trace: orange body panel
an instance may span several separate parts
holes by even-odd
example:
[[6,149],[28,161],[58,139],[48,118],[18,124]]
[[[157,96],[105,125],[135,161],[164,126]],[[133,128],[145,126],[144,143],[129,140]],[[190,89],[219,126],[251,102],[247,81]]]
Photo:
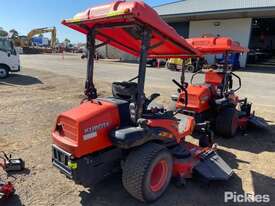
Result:
[[[148,58],[163,58],[178,57],[185,58],[190,55],[201,56],[200,52],[186,42],[184,38],[177,33],[176,30],[171,27],[164,21],[160,17],[157,12],[142,1],[116,1],[109,4],[93,7],[79,13],[73,18],[62,21],[63,24],[71,28],[84,34],[88,34],[88,30],[83,27],[83,25],[91,30],[96,24],[100,25],[104,25],[112,23],[117,24],[126,23],[134,25],[141,25],[151,29],[152,37],[150,41],[150,45],[154,45],[160,42],[162,43],[155,47],[151,47],[148,51]],[[95,38],[103,42],[108,42],[108,44],[114,47],[137,57],[140,56],[141,45],[139,40],[134,37],[122,27],[114,26],[110,28],[99,28]],[[106,36],[116,40],[111,42]]]
[[106,148],[112,146],[112,144],[108,136],[112,129],[119,126],[120,122],[119,116],[118,109],[116,105],[108,102],[100,101],[100,103],[96,102],[89,102],[84,103],[77,107],[63,113],[58,116],[57,120],[56,125],[59,125],[52,131],[53,140],[54,144],[58,146],[76,157],[80,157]]
[[218,85],[222,84],[224,78],[224,74],[222,73],[221,73],[214,71],[210,70],[206,72],[205,73],[205,83],[212,84],[210,85],[218,86]]
[[193,174],[193,169],[200,161],[199,155],[212,149],[210,148],[202,148],[189,142],[186,142],[185,146],[191,153],[191,158],[189,158],[186,162],[186,159],[183,160],[174,158],[173,169],[173,176],[177,176],[187,178],[191,178]]
[[239,43],[234,41],[229,37],[198,37],[200,38],[195,37],[197,38],[192,38],[186,39],[188,43],[194,47],[194,48],[198,49],[201,53],[206,54],[218,54],[228,52],[235,52],[237,53],[246,52],[250,51],[246,48],[242,47]]
[[185,95],[184,92],[180,93],[176,104],[176,108],[185,108],[188,110],[200,113],[208,109],[209,107],[209,100],[211,97],[211,93],[209,87],[206,85],[189,85],[187,89],[188,95],[188,102],[187,107],[185,107],[184,102]]
[[181,123],[181,121],[177,121],[168,119],[150,119],[148,122],[148,126],[158,128],[163,128],[172,133],[171,134],[164,137],[171,138],[175,137],[178,143],[182,141],[187,135],[191,135],[194,129],[195,125],[195,121],[193,117],[189,116],[187,116],[187,122],[183,121],[184,125],[180,125]]

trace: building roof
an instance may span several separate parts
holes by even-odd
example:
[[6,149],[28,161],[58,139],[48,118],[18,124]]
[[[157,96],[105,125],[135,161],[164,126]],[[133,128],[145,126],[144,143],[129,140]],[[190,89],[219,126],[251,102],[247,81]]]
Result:
[[154,7],[154,8],[160,15],[166,17],[178,15],[184,16],[191,15],[203,15],[211,13],[211,14],[218,13],[224,13],[243,12],[259,10],[265,9],[269,10],[273,10],[275,13],[275,0],[183,0],[165,4]]

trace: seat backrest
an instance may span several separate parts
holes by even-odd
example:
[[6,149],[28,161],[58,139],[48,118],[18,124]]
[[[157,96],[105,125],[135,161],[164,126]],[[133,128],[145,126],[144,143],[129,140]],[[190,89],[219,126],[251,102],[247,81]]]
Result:
[[129,101],[135,101],[137,94],[137,83],[133,82],[113,82],[112,85],[112,93],[115,98],[121,99]]

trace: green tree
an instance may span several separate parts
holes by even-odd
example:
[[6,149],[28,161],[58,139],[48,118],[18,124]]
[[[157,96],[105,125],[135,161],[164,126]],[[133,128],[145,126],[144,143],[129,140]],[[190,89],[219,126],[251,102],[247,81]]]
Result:
[[67,38],[64,39],[64,44],[66,48],[68,47],[71,41]]
[[8,32],[7,32],[2,28],[0,26],[0,37],[7,37],[8,36]]

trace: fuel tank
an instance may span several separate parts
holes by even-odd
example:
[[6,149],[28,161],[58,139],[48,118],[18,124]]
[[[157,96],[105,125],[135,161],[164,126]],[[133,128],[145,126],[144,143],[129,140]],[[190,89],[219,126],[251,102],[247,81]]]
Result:
[[120,124],[120,117],[118,108],[117,104],[110,101],[98,100],[93,100],[81,104],[77,107],[65,112],[61,113],[57,118],[55,127],[52,132],[53,144],[59,147],[65,151],[78,158],[83,156],[112,146],[112,142],[110,140],[108,136],[111,130],[119,126]]
[[185,100],[185,96],[184,92],[180,93],[179,97],[177,101],[176,107],[179,108],[185,108],[188,110],[193,111],[198,113],[203,112],[209,109],[209,101],[211,97],[211,85],[205,85],[188,85],[187,91],[188,93],[188,103],[186,108],[184,104]]

